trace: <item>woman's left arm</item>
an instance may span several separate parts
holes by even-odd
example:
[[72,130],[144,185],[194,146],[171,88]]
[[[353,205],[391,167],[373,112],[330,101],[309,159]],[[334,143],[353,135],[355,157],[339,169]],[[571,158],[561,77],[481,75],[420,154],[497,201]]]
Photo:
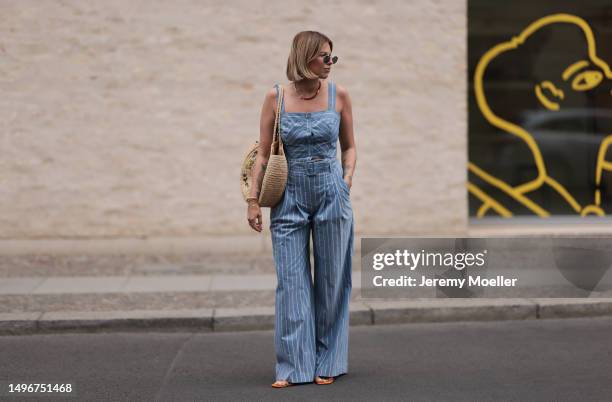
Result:
[[338,97],[341,102],[341,116],[339,137],[341,148],[341,160],[343,171],[343,177],[349,188],[351,188],[353,175],[356,164],[356,148],[354,139],[352,109],[351,100],[347,90],[337,84],[337,91]]

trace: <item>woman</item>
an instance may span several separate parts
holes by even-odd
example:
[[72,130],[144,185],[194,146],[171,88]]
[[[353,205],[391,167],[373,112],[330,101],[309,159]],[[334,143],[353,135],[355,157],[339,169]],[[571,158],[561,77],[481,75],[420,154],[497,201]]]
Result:
[[[286,188],[282,198],[270,211],[270,227],[278,284],[276,290],[275,319],[276,381],[272,386],[282,388],[298,383],[314,381],[318,384],[331,384],[335,377],[348,372],[349,303],[352,285],[351,277],[354,227],[350,193],[356,158],[350,97],[345,89],[328,80],[331,68],[338,58],[331,55],[333,44],[328,37],[318,32],[304,31],[295,35],[287,64],[287,74],[290,84],[284,85],[284,100],[281,109],[281,136],[288,164],[288,176]],[[250,226],[258,232],[262,232],[262,213],[257,201],[269,154],[276,109],[278,88],[273,88],[266,95],[261,113],[260,132],[260,150],[255,163],[247,216]],[[310,237],[312,231],[314,266],[314,286],[311,279],[310,260]],[[341,146],[341,162],[336,158],[338,138]]]

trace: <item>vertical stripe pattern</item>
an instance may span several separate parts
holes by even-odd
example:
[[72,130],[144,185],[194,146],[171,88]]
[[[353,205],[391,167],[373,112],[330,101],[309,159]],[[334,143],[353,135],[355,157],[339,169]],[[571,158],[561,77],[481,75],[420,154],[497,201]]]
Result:
[[[276,356],[276,379],[296,383],[313,381],[315,376],[336,376],[348,372],[349,314],[349,304],[352,286],[352,258],[354,250],[354,222],[349,189],[342,177],[342,167],[335,155],[335,150],[338,132],[328,125],[319,125],[318,141],[285,144],[288,156],[292,151],[301,157],[288,158],[289,171],[286,189],[279,203],[270,211],[270,227],[277,278],[275,302],[275,324],[274,341]],[[335,89],[329,84],[329,111],[335,113]],[[302,127],[317,126],[307,121],[326,117],[304,113],[303,118],[307,120]],[[296,138],[311,135],[309,131],[299,130],[291,134]],[[324,146],[333,147],[334,157],[320,151]],[[311,275],[310,252],[314,255],[314,273]],[[310,236],[314,250],[310,250]]]

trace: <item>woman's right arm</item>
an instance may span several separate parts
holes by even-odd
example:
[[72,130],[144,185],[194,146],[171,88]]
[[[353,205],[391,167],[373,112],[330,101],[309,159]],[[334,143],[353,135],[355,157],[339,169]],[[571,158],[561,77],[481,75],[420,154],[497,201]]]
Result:
[[[272,143],[276,104],[276,89],[272,88],[266,95],[262,106],[260,120],[260,131],[259,148],[252,172],[252,180],[249,197],[253,197],[259,199],[260,190],[270,154],[270,148]],[[250,226],[257,231],[261,232],[263,224],[259,205],[257,201],[250,200],[247,213]]]
[[253,179],[250,196],[258,198],[265,171],[270,154],[270,149],[273,136],[273,130],[275,115],[276,90],[273,89],[266,94],[262,107],[260,119],[260,131],[259,148],[253,170]]

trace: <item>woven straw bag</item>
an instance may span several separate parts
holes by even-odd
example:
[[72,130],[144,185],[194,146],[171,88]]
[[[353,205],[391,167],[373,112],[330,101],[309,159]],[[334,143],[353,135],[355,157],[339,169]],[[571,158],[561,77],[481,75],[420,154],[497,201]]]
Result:
[[[270,154],[260,189],[259,202],[260,207],[273,207],[279,202],[283,195],[286,186],[288,170],[286,157],[284,151],[281,135],[280,113],[283,101],[283,88],[279,85],[278,98]],[[249,196],[253,178],[252,172],[259,149],[259,141],[255,141],[248,151],[242,164],[241,173],[241,188],[244,200]]]

